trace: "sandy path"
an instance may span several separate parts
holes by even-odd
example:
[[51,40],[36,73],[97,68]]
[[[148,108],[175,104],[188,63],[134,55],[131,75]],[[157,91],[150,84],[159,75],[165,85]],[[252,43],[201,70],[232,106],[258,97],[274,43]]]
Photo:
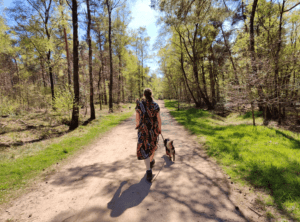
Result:
[[[156,164],[153,170],[155,178],[152,184],[145,182],[145,162],[136,160],[136,149],[137,133],[134,129],[135,125],[135,120],[133,116],[106,134],[90,148],[61,168],[59,172],[49,178],[47,182],[37,184],[33,191],[12,202],[11,207],[4,209],[0,214],[0,222],[10,219],[14,221],[59,222],[86,222],[95,221],[99,222],[114,221],[126,222],[151,221],[191,222],[196,221],[248,221],[239,211],[235,210],[227,179],[217,166],[206,158],[204,153],[199,149],[197,144],[184,128],[176,123],[168,113],[162,101],[159,101],[163,123],[162,129],[164,137],[175,139],[174,144],[176,148],[176,162],[172,163],[166,158],[161,138],[159,148],[155,156]],[[258,221],[255,214],[242,209],[243,214],[249,218],[254,217],[254,221]]]

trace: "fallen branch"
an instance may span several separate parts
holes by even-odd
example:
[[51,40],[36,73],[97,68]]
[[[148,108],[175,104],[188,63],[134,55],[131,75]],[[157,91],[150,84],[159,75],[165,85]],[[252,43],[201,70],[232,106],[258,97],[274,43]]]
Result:
[[248,208],[258,215],[258,216],[262,217],[262,215],[258,213],[254,210],[248,206]]
[[26,127],[27,125],[24,121],[20,120],[17,121],[19,121],[25,125]]

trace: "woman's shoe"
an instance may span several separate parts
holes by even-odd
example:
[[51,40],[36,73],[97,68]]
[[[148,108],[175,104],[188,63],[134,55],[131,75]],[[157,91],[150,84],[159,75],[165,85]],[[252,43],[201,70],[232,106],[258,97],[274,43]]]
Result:
[[151,182],[152,178],[152,170],[148,170],[146,171],[147,175],[147,181]]
[[150,168],[152,169],[155,163],[155,162],[154,158],[150,163]]

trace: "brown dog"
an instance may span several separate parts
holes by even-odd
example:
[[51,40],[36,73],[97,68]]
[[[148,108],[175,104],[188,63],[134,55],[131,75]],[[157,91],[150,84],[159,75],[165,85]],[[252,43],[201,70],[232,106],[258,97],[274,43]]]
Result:
[[166,149],[166,153],[169,157],[172,162],[172,156],[173,158],[173,163],[175,160],[175,148],[173,142],[173,140],[165,139],[164,141],[164,145]]

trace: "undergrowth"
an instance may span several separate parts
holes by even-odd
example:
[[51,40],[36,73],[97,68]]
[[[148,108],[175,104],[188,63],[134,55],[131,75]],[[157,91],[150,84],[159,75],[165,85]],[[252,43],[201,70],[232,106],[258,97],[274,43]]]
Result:
[[[240,117],[231,117],[230,122],[225,119],[218,118],[209,112],[199,109],[192,108],[190,109],[177,111],[177,102],[166,100],[164,105],[169,109],[172,116],[180,123],[200,138],[209,155],[217,159],[221,164],[226,172],[233,178],[237,179],[242,183],[251,185],[258,188],[264,188],[271,196],[274,201],[274,205],[296,220],[300,221],[300,142],[299,135],[288,131],[271,128],[259,125],[253,126],[248,124],[235,124],[235,121],[240,123],[241,119],[251,118],[252,116],[248,114]],[[273,205],[269,199],[267,205]],[[261,113],[256,113],[257,117]]]

